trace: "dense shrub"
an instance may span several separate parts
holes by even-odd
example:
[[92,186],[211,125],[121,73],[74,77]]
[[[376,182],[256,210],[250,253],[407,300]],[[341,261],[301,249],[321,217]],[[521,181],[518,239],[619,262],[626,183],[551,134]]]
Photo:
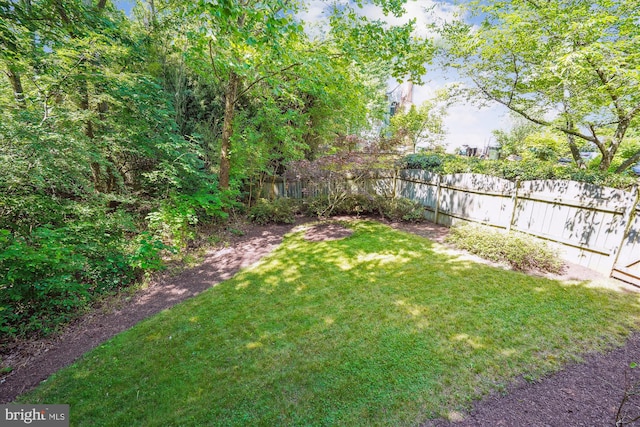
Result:
[[321,195],[305,200],[304,205],[304,211],[307,215],[314,216],[355,215],[379,215],[384,218],[394,221],[420,221],[424,220],[424,209],[420,204],[405,198],[390,198],[378,195],[354,194],[349,195],[344,195],[338,198],[327,195]]
[[401,163],[403,168],[410,169],[421,169],[431,171],[440,171],[440,168],[445,160],[445,156],[438,154],[431,154],[418,153],[414,154],[410,154],[404,157]]
[[310,216],[327,217],[337,215],[367,215],[379,212],[380,201],[378,200],[380,196],[364,194],[341,194],[333,195],[325,194],[310,198],[304,200],[303,209],[305,214]]
[[520,233],[499,231],[486,227],[468,224],[460,227],[452,227],[446,241],[454,244],[457,248],[463,249],[487,259],[495,261],[508,263],[512,268],[523,271],[536,270],[551,272],[558,272],[562,267],[562,263],[557,252],[551,249],[543,242],[538,241],[534,238]]
[[345,197],[338,203],[334,211],[334,214],[339,215],[367,215],[376,213],[378,210],[379,200],[381,196],[365,194],[353,194]]
[[329,195],[320,195],[304,199],[302,208],[305,215],[312,216],[322,217],[331,216],[334,212],[336,200],[331,199]]
[[71,312],[81,306],[88,297],[88,288],[79,282],[75,273],[81,271],[86,263],[86,257],[74,251],[74,246],[65,242],[65,230],[42,227],[35,230],[29,238],[15,237],[7,230],[0,231],[0,304],[0,331],[5,334],[22,333],[46,328],[65,320]]
[[249,214],[249,218],[255,223],[263,225],[271,223],[290,224],[295,222],[295,216],[299,211],[299,203],[295,200],[287,198],[277,198],[273,200],[260,199],[256,205],[252,207]]
[[[232,206],[225,194],[219,192],[212,181],[179,193],[175,192],[162,200],[142,199],[124,195],[96,193],[82,197],[62,197],[42,191],[26,195],[7,191],[0,186],[0,337],[46,333],[74,317],[100,295],[125,287],[142,277],[144,273],[163,268],[162,255],[173,246],[183,247],[193,234],[195,225],[200,222],[207,222],[227,216],[225,210]],[[143,217],[147,212],[148,223],[144,224]]]
[[399,198],[382,199],[378,201],[380,205],[379,209],[383,217],[393,221],[418,222],[425,220],[424,212],[424,207],[418,203],[406,198],[399,197]]
[[159,208],[147,215],[148,226],[156,238],[167,244],[180,249],[186,247],[189,242],[195,238],[197,224],[201,222],[210,222],[221,219],[225,219],[229,216],[225,209],[233,206],[231,195],[220,193],[212,184],[192,194],[175,194],[160,203]]
[[141,238],[127,241],[126,215],[111,215],[114,217],[96,217],[93,222],[74,221],[63,227],[43,226],[33,229],[31,233],[23,234],[0,228],[0,331],[5,337],[38,333],[46,333],[77,315],[78,310],[87,305],[97,296],[129,284],[138,277],[143,270],[159,269],[162,264],[158,253],[164,248],[160,243],[150,238]]

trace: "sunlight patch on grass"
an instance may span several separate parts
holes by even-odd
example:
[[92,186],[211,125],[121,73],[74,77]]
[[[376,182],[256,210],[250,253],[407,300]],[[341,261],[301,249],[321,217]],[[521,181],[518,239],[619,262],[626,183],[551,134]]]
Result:
[[394,253],[390,251],[389,252],[375,253],[363,253],[358,255],[351,266],[351,268],[362,266],[364,264],[375,263],[376,266],[380,267],[380,266],[404,264],[409,262],[415,255],[405,251],[405,254],[399,253]]
[[246,347],[249,349],[253,349],[258,348],[263,346],[263,344],[262,343],[258,341],[259,342],[253,342],[246,344]]
[[457,411],[449,411],[446,418],[450,421],[453,422],[460,422],[464,420],[465,418],[464,414]]
[[463,334],[458,334],[452,337],[452,341],[462,342],[466,343],[474,349],[479,349],[486,348],[484,347],[486,346],[479,342],[481,340],[477,337],[471,337],[467,334],[461,333]]
[[514,355],[516,352],[516,350],[514,349],[504,349],[500,351],[500,354],[506,357],[510,357]]
[[235,285],[235,289],[238,290],[246,289],[251,283],[248,281],[241,281]]

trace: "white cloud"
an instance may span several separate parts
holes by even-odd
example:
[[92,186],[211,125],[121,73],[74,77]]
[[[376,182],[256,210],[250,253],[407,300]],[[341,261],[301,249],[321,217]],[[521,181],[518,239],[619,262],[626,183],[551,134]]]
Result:
[[[420,37],[433,37],[434,35],[429,29],[429,25],[435,22],[450,21],[454,19],[455,15],[458,11],[458,7],[454,5],[438,2],[431,0],[409,0],[404,6],[406,13],[399,17],[395,17],[391,14],[385,16],[383,10],[378,6],[371,4],[366,4],[361,8],[355,8],[355,12],[372,20],[379,20],[384,21],[392,25],[400,25],[408,23],[412,19],[416,19],[414,35]],[[331,9],[334,5],[349,4],[349,0],[341,0],[330,2],[323,0],[308,0],[305,9],[296,15],[306,23],[310,24],[312,28],[308,29],[309,35],[315,35],[318,30],[318,26],[322,27],[322,21],[326,21]]]
[[298,13],[297,16],[306,23],[312,24],[324,20],[327,16],[328,6],[325,1],[319,0],[312,0],[307,2],[305,10]]
[[485,108],[479,109],[474,106],[466,104],[460,104],[451,108],[445,122],[448,132],[445,141],[448,151],[452,151],[458,147],[466,144],[472,147],[482,148],[496,142],[491,131],[504,126],[505,114],[504,109],[497,106],[489,108]]
[[405,13],[402,17],[395,17],[392,15],[385,16],[381,8],[371,4],[367,4],[358,12],[369,19],[385,21],[392,25],[400,25],[408,23],[411,19],[415,19],[414,35],[420,37],[432,37],[435,35],[429,30],[429,25],[437,22],[453,20],[458,9],[456,6],[428,0],[410,0],[404,5]]

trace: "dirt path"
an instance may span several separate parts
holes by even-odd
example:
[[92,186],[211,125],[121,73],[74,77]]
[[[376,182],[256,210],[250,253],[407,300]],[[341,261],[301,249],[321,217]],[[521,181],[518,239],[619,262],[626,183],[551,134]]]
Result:
[[[72,363],[80,356],[116,334],[131,327],[140,321],[233,276],[241,268],[251,265],[279,245],[283,237],[293,226],[250,227],[243,237],[234,239],[230,245],[210,251],[201,265],[175,276],[158,281],[106,312],[96,311],[74,323],[64,334],[53,340],[37,342],[22,350],[22,362],[0,382],[0,403],[10,402],[18,395],[33,388],[56,371]],[[536,383],[519,380],[512,384],[505,395],[493,395],[476,403],[470,414],[451,413],[448,420],[432,420],[423,425],[436,427],[451,426],[613,426],[622,400],[630,385],[640,381],[640,368],[630,369],[631,362],[640,362],[640,334],[633,334],[625,346],[604,354],[587,355],[584,363],[573,365]],[[423,224],[390,224],[396,228],[442,242],[448,231],[445,227],[427,223]],[[591,271],[571,265],[560,279],[598,279]],[[640,389],[638,395],[632,397],[622,409],[628,420],[633,416],[640,416]],[[341,237],[340,230],[325,227],[319,229],[315,238]],[[622,425],[640,425],[636,422]]]

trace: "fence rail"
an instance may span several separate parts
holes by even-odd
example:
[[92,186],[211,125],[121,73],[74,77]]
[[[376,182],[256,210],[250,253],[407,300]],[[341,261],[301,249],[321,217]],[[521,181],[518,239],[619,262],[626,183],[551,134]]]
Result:
[[[560,250],[564,259],[621,279],[640,285],[640,206],[638,202],[638,189],[627,191],[584,183],[560,180],[543,180],[514,182],[491,176],[476,174],[462,174],[442,175],[421,170],[401,170],[392,175],[369,179],[362,183],[346,182],[349,191],[382,194],[391,197],[401,196],[415,201],[424,206],[426,219],[439,224],[450,226],[460,222],[475,222],[507,230],[515,230],[546,241]],[[301,198],[324,193],[329,189],[313,184],[276,182],[272,190],[276,195],[297,198]]]

